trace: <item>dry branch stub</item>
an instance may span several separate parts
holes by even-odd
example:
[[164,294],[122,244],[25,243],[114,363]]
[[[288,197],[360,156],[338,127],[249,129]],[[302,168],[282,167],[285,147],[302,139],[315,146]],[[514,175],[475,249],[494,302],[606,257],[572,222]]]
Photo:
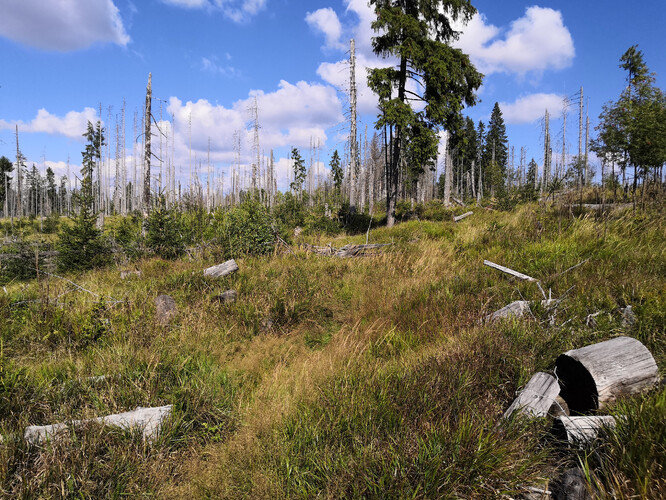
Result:
[[638,340],[623,336],[581,348],[568,351],[557,358],[555,371],[562,387],[562,395],[573,413],[583,413],[602,408],[619,397],[638,393],[655,385],[659,378],[657,365],[649,350]]
[[553,429],[555,436],[568,442],[573,445],[584,445],[589,443],[595,439],[603,428],[613,429],[616,424],[615,418],[611,416],[560,416],[555,419]]
[[239,268],[234,259],[232,259],[220,264],[216,265],[208,268],[204,270],[204,276],[216,278],[222,277],[230,274],[238,270]]
[[62,436],[69,426],[78,426],[90,423],[95,423],[113,426],[128,430],[138,428],[142,432],[144,439],[150,439],[155,437],[161,428],[164,421],[170,416],[172,409],[172,405],[148,408],[138,407],[132,411],[95,418],[87,420],[76,420],[69,423],[63,423],[41,426],[29,426],[25,429],[24,438],[29,444],[40,444],[51,439],[57,439]]
[[515,411],[528,417],[545,417],[560,392],[560,388],[556,379],[551,375],[541,372],[535,373],[527,384],[503,415],[505,419],[511,417]]

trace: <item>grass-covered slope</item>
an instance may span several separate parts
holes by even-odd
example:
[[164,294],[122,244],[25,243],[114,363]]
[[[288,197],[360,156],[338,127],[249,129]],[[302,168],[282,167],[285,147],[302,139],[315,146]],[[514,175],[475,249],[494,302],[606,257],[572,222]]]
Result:
[[[80,288],[63,279],[45,276],[27,283],[11,283],[0,294],[0,492],[9,497],[52,497],[301,498],[324,497],[473,498],[516,497],[524,485],[541,485],[560,468],[581,463],[601,496],[657,498],[666,495],[665,388],[620,403],[610,411],[627,415],[613,435],[592,450],[569,450],[547,438],[548,421],[496,425],[517,391],[536,370],[552,370],[558,353],[619,335],[633,335],[652,351],[663,373],[666,353],[666,219],[660,212],[618,213],[605,218],[568,215],[530,204],[510,213],[479,211],[462,222],[412,222],[370,231],[370,243],[394,242],[379,256],[337,260],[298,251],[238,260],[240,272],[218,280],[203,278],[202,269],[214,262],[145,260],[135,263],[143,275],[121,280],[116,268],[65,276]],[[90,426],[73,430],[67,440],[30,448],[19,438],[25,426],[96,416],[162,404],[175,404],[174,415],[156,442],[143,442],[140,435]],[[482,264],[485,258],[537,278],[546,292],[563,299],[554,317],[537,306],[526,319],[487,324],[481,318],[516,299],[541,300],[536,283],[520,282]],[[155,319],[154,299],[161,293],[173,296],[179,313],[167,328]],[[212,298],[229,287],[238,291],[238,302],[223,305]],[[620,309],[631,304],[638,321],[623,327]],[[365,235],[331,239],[333,246],[365,242]]]

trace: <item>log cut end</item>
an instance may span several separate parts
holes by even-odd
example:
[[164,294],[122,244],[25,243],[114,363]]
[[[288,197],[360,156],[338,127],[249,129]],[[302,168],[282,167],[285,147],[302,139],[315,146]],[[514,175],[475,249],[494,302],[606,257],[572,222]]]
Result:
[[618,337],[613,339],[566,352],[556,359],[556,372],[562,386],[562,396],[568,404],[573,413],[584,413],[601,408],[620,397],[635,394],[654,386],[659,381],[658,368],[649,350],[638,340],[627,337]]

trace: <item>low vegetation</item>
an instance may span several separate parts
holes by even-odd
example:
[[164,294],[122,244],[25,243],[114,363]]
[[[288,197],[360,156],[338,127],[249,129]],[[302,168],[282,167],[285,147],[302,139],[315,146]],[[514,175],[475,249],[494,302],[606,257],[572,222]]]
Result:
[[[340,213],[339,223],[294,201],[272,212],[248,202],[226,212],[154,210],[147,222],[139,216],[106,219],[104,237],[115,263],[88,271],[51,269],[29,243],[55,241],[54,236],[28,229],[14,244],[23,258],[2,260],[3,287],[0,294],[0,491],[7,497],[313,498],[494,498],[518,496],[525,486],[542,486],[565,467],[582,465],[600,498],[658,498],[666,496],[666,433],[666,387],[617,403],[610,413],[627,416],[610,435],[587,449],[571,449],[551,439],[546,419],[498,424],[503,412],[536,370],[552,370],[558,353],[619,335],[634,336],[651,350],[663,374],[666,357],[666,222],[661,204],[601,213],[534,203],[521,204],[509,212],[474,208],[474,215],[456,224],[451,221],[454,211],[435,202],[414,208],[397,206],[405,221],[389,229],[380,225],[382,218]],[[65,439],[33,447],[21,439],[24,427],[98,416],[173,403],[174,413],[155,441],[143,441],[140,433],[89,425],[71,429]],[[488,324],[481,318],[514,300],[543,298],[536,283],[518,282],[482,264],[485,258],[538,278],[546,293],[563,300],[554,315],[536,307],[530,317]],[[304,252],[298,243],[329,244],[366,243],[393,243],[376,256],[340,260]],[[167,327],[156,321],[154,299],[162,293],[174,298],[179,312]],[[241,270],[218,280],[203,277],[202,269],[233,256]],[[214,298],[227,288],[238,291],[238,301],[224,304]],[[637,322],[623,325],[621,309],[631,304]],[[296,237],[286,217],[303,223],[304,232]],[[178,238],[158,239],[161,230],[174,231]],[[121,280],[119,270],[140,270]]]

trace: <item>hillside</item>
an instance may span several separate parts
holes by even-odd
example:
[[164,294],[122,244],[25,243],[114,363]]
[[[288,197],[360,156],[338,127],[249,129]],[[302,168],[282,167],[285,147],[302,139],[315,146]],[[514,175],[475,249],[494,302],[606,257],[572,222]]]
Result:
[[[371,256],[342,259],[307,253],[299,243],[342,245],[366,242],[366,234],[296,237],[267,256],[236,258],[240,271],[219,279],[203,277],[203,269],[220,262],[205,252],[173,260],[145,257],[126,265],[66,275],[42,274],[36,279],[9,282],[0,293],[0,489],[5,497],[312,498],[517,498],[527,485],[541,487],[569,467],[581,465],[600,498],[662,498],[666,496],[666,385],[614,404],[607,413],[623,416],[616,429],[588,448],[570,448],[549,436],[550,418],[497,423],[517,393],[537,370],[551,373],[559,353],[625,334],[639,340],[652,352],[662,375],[666,366],[666,222],[662,207],[611,212],[604,216],[591,212],[573,213],[533,203],[506,212],[475,209],[473,215],[459,222],[414,220],[368,231],[369,243],[392,243]],[[64,438],[33,447],[21,438],[24,428],[170,404],[174,411],[155,441],[144,440],[140,433],[92,424],[72,428]],[[537,304],[525,318],[484,323],[485,316],[516,300],[540,301],[543,297],[537,283],[521,281],[482,264],[485,259],[537,278],[545,293],[561,301],[554,312]],[[158,321],[154,299],[162,293],[174,298],[178,311],[171,321]],[[224,304],[215,297],[229,288],[238,291],[237,301]],[[624,307],[631,306],[636,321],[622,321]],[[140,270],[121,280],[120,269]]]

